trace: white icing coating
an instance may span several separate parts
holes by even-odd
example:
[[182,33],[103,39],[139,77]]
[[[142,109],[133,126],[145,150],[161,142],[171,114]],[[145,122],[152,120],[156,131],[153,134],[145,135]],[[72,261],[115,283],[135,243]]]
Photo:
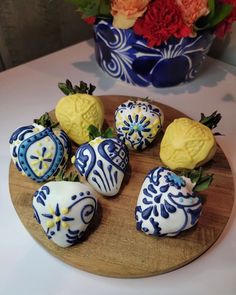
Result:
[[126,147],[120,140],[113,138],[106,138],[98,137],[87,144],[80,146],[76,153],[75,158],[75,167],[77,168],[81,175],[85,177],[88,182],[92,185],[95,190],[105,196],[112,196],[116,195],[119,191],[124,177],[124,173],[128,162],[128,151]]
[[201,214],[202,208],[202,199],[194,193],[193,189],[194,185],[189,178],[177,176],[177,175],[168,169],[159,167],[150,172],[145,179],[145,180],[140,191],[135,212],[137,229],[142,231],[147,234],[151,235],[160,236],[164,235],[171,236],[176,236],[182,231],[190,228],[196,224]]
[[129,149],[143,150],[155,139],[158,133],[162,128],[164,120],[164,115],[161,109],[155,105],[151,104],[148,102],[139,100],[135,101],[129,100],[118,107],[115,113],[115,124],[118,138],[124,141]]
[[34,181],[41,182],[48,180],[54,175],[60,173],[60,171],[64,169],[70,154],[71,149],[69,140],[65,133],[59,129],[46,128],[35,123],[31,125],[18,128],[11,137],[10,142],[10,151],[13,162],[21,173],[28,176]]
[[60,182],[52,181],[45,184],[34,193],[33,204],[34,214],[37,221],[42,227],[48,238],[61,247],[68,247],[78,242],[84,234],[93,217],[97,207],[97,202],[93,190],[84,184],[77,182],[58,181]]

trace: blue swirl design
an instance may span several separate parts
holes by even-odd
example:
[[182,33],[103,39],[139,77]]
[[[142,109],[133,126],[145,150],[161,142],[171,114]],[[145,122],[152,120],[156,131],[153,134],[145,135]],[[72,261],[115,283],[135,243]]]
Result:
[[[136,207],[135,211],[136,225],[137,229],[149,234],[160,236],[165,235],[176,235],[187,228],[189,224],[193,225],[197,222],[202,210],[202,199],[198,196],[194,194],[184,194],[182,190],[186,185],[185,180],[176,175],[168,169],[160,167],[149,172],[145,180],[146,185],[142,186],[142,198]],[[161,229],[160,220],[163,219],[171,221],[172,214],[176,214],[181,211],[181,212],[184,217],[182,224],[177,231],[170,233],[165,233],[165,229]],[[172,192],[176,190],[176,194]]]
[[[97,201],[92,195],[90,191],[82,192],[78,193],[78,195],[74,195],[69,198],[72,202],[68,207],[61,207],[59,203],[56,203],[55,207],[50,206],[50,189],[47,185],[43,185],[39,190],[35,192],[34,197],[37,203],[34,203],[33,207],[34,211],[34,216],[39,224],[45,223],[46,227],[44,229],[48,239],[56,238],[57,234],[65,235],[65,239],[68,244],[74,244],[79,241],[85,232],[86,228],[90,224],[95,212],[97,208]],[[39,210],[38,206],[43,206],[44,210],[39,213],[38,210]],[[78,211],[72,211],[73,208]],[[47,221],[51,221],[48,225]]]
[[96,156],[95,152],[93,148],[90,144],[84,144],[77,149],[75,156],[75,167],[77,168],[81,175],[82,175],[87,179],[92,170],[95,165],[96,161]]
[[[113,188],[116,188],[118,183],[118,172],[124,173],[129,161],[129,156],[128,150],[123,142],[118,139],[105,139],[99,143],[98,146],[94,147],[89,144],[85,144],[78,148],[75,157],[75,166],[81,174],[88,180],[89,177],[91,177],[92,184],[100,191],[105,192],[111,192]],[[98,156],[102,156],[100,160]]]
[[[88,225],[91,221],[96,210],[97,206],[97,202],[95,198],[91,196],[90,192],[88,191],[86,196],[83,195],[78,198],[80,199],[77,200],[68,207],[69,210],[71,210],[74,206],[83,201],[85,204],[81,210],[80,215],[81,220],[84,224]],[[93,204],[87,204],[85,203],[89,200],[93,202]]]
[[97,61],[101,68],[111,76],[115,78],[119,78],[122,80],[132,84],[137,84],[141,86],[148,86],[148,82],[140,76],[140,77],[134,72],[132,70],[132,64],[135,57],[136,49],[129,45],[134,44],[136,38],[131,29],[127,30],[119,30],[114,28],[106,21],[102,20],[94,27],[95,33],[95,52]]
[[99,154],[113,166],[117,169],[124,173],[126,168],[129,161],[129,153],[127,148],[123,142],[118,139],[112,140],[114,139],[106,139],[99,144],[98,149]]
[[21,127],[16,130],[11,136],[9,142],[11,144],[18,139],[22,141],[24,140],[26,134],[34,132],[33,131],[34,127],[33,125],[29,125],[27,126]]
[[176,85],[187,80],[191,80],[197,75],[214,39],[214,35],[210,31],[205,31],[193,38],[189,38],[173,39],[169,40],[158,47],[153,48],[149,48],[146,41],[142,37],[135,35],[132,29],[124,30],[114,28],[111,23],[101,19],[94,27],[95,35],[95,52],[97,61],[100,67],[111,76],[135,85],[142,86],[166,87]]

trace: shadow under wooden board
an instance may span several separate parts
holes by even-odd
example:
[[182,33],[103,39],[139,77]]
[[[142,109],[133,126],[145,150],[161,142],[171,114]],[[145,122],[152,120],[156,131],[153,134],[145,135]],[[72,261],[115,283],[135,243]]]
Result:
[[[113,277],[145,277],[171,271],[179,268],[196,259],[215,243],[225,227],[230,215],[234,200],[233,177],[228,162],[222,150],[218,147],[214,159],[205,166],[206,173],[214,173],[214,180],[210,188],[201,194],[207,199],[204,204],[203,211],[198,223],[195,227],[182,233],[174,238],[163,237],[159,238],[148,236],[136,230],[134,211],[140,189],[146,175],[153,167],[162,166],[158,155],[161,137],[149,148],[141,152],[130,152],[130,168],[126,174],[122,188],[117,197],[107,198],[98,195],[99,205],[98,213],[84,241],[81,243],[68,248],[61,248],[48,240],[41,227],[33,217],[32,201],[34,192],[43,184],[38,184],[23,176],[18,172],[12,162],[10,166],[9,178],[10,192],[13,204],[23,224],[30,233],[42,246],[59,259],[79,269],[101,275]],[[104,101],[106,123],[113,127],[113,120],[114,112],[118,105],[130,98],[122,96],[104,96],[100,98]],[[159,103],[153,103],[159,105],[165,115],[164,129],[174,119],[185,115],[170,107]]]

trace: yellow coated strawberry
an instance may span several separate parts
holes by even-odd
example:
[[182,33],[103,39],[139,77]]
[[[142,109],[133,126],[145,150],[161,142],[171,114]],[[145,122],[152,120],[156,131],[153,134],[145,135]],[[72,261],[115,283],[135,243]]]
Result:
[[216,143],[215,138],[210,128],[206,126],[199,122],[186,118],[180,118],[174,120],[167,128],[161,143],[160,150],[160,157],[163,163],[171,169],[174,170],[189,169],[193,169],[202,165],[212,159],[216,151]]
[[59,88],[66,96],[60,99],[56,106],[55,111],[56,117],[62,128],[73,141],[80,145],[90,140],[89,135],[88,126],[93,125],[101,131],[104,119],[104,109],[103,105],[101,101],[98,97],[92,95],[96,88],[93,84],[88,84],[82,81],[80,81],[79,85],[73,85],[70,80],[67,79],[65,83],[58,83]]
[[96,126],[100,131],[103,125],[104,117],[104,108],[101,100],[97,97],[89,94],[79,93],[74,94],[70,94],[60,99],[56,106],[55,111],[56,117],[62,128],[73,141],[80,145],[88,141],[89,141],[89,137],[88,126],[92,125]]

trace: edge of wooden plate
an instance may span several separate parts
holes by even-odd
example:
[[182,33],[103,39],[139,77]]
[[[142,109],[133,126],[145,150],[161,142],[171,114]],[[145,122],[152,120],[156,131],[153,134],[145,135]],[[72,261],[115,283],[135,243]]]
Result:
[[[50,253],[64,262],[77,268],[95,274],[112,277],[127,278],[147,277],[175,270],[193,261],[209,249],[216,241],[224,229],[230,216],[234,200],[234,187],[232,173],[225,155],[218,145],[214,159],[204,166],[206,172],[214,174],[214,180],[210,188],[202,194],[206,200],[201,218],[195,227],[182,233],[174,238],[157,238],[148,236],[136,230],[135,225],[134,210],[139,190],[146,174],[153,168],[161,165],[159,157],[159,145],[161,138],[159,137],[151,147],[140,153],[136,152],[130,152],[130,168],[126,174],[122,188],[118,196],[110,199],[98,195],[99,210],[83,242],[68,248],[61,248],[47,239],[41,227],[34,219],[32,205],[33,193],[43,184],[37,184],[23,176],[19,173],[11,161],[9,172],[9,186],[12,202],[21,221],[33,238]],[[130,97],[110,95],[108,96],[100,96],[103,102],[109,102],[104,104],[107,124],[112,125],[115,108]],[[161,103],[152,102],[160,107],[165,115],[164,129],[174,118],[186,116],[177,110]]]

